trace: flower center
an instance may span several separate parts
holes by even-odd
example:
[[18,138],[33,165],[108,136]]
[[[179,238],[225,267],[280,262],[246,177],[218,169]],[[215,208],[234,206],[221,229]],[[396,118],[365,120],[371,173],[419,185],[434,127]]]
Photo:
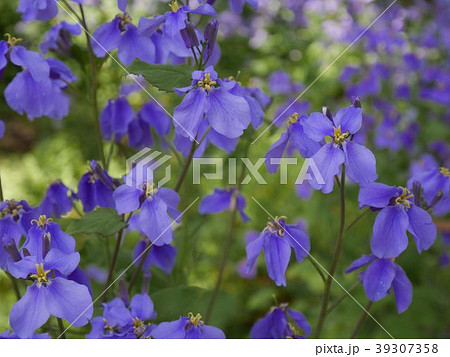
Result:
[[189,312],[188,316],[190,320],[190,321],[194,326],[198,326],[199,324],[203,324],[202,317],[198,312],[195,316],[194,316],[192,312]]
[[156,189],[153,183],[147,183],[149,182],[145,183],[145,195],[148,197],[154,196],[158,191],[157,187]]
[[8,33],[5,33],[4,35],[7,39],[7,41],[11,48],[12,47],[16,45],[16,44],[22,41],[22,38],[16,38],[12,36]]
[[125,31],[126,27],[125,27],[127,24],[132,22],[132,20],[131,16],[127,13],[123,13],[123,15],[116,15],[120,17],[120,27],[121,31]]
[[411,207],[411,201],[410,203],[409,199],[415,196],[406,188],[402,187],[399,187],[402,189],[402,193],[395,199],[395,203],[397,204],[401,204],[408,209]]
[[443,176],[450,177],[450,169],[445,167],[441,167],[440,170],[440,172]]
[[176,0],[172,2],[169,5],[170,9],[171,7],[172,12],[176,13],[179,9],[180,8],[179,5]]
[[215,84],[216,86],[217,82],[215,80],[211,80],[210,73],[206,72],[204,76],[204,79],[197,82],[198,86],[208,91],[212,91],[211,90]]
[[336,128],[334,128],[334,142],[336,145],[339,144],[343,143],[347,138],[349,135],[349,133],[347,132],[342,133],[341,125],[340,125]]
[[47,218],[46,215],[40,215],[38,219],[35,219],[31,220],[31,224],[32,224],[36,223],[39,228],[43,228],[49,223],[53,221],[51,218]]
[[287,120],[288,125],[291,125],[297,123],[299,118],[299,114],[297,113],[292,114],[294,115],[289,116],[289,118]]
[[23,210],[23,205],[16,202],[12,200],[6,200],[8,207],[4,208],[1,212],[2,215],[10,214],[14,217],[15,217],[19,216],[19,212],[22,208]]
[[30,277],[31,278],[36,280],[38,284],[47,283],[48,283],[49,280],[48,275],[49,274],[51,270],[44,270],[44,266],[41,262],[41,264],[35,264],[36,270],[36,274],[31,274]]
[[275,220],[271,221],[268,221],[266,228],[263,230],[269,230],[270,233],[274,234],[278,234],[278,236],[283,237],[285,232],[284,228],[280,222],[280,220],[285,220],[288,218],[284,216],[280,216],[282,217],[275,217]]

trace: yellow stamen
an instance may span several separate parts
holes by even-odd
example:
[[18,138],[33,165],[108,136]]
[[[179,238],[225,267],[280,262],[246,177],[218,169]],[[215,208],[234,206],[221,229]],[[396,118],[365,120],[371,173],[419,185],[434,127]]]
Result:
[[18,43],[22,41],[22,38],[17,38],[10,35],[12,34],[6,33],[4,35],[7,39],[7,41],[11,47],[15,46]]
[[51,270],[44,270],[44,266],[41,262],[41,264],[35,264],[36,270],[36,274],[34,274],[30,275],[30,278],[34,279],[39,283],[37,284],[47,283],[49,280],[47,275],[49,274]]
[[146,186],[145,194],[147,197],[155,195],[158,191],[158,189],[154,187],[154,185],[153,183],[151,184],[147,182],[145,186]]
[[170,9],[171,7],[172,12],[176,13],[179,9],[180,8],[179,5],[176,0],[174,1],[173,2],[169,4]]
[[440,169],[440,173],[445,176],[448,177],[450,177],[450,169],[445,167],[441,167]]
[[291,125],[297,123],[299,118],[299,114],[297,113],[292,114],[294,115],[289,116],[289,118],[287,120],[288,125]]
[[408,210],[411,206],[411,202],[409,200],[409,199],[414,197],[414,196],[407,188],[401,187],[402,191],[401,195],[396,198],[395,201],[396,204],[401,204],[405,206]]
[[345,141],[349,135],[349,133],[347,132],[342,133],[341,125],[340,125],[336,128],[334,128],[334,142],[336,145],[341,143]]
[[198,312],[195,316],[194,316],[192,312],[189,312],[188,315],[189,318],[191,323],[195,326],[198,326],[199,324],[203,324],[202,317]]
[[42,215],[38,218],[40,219],[35,219],[31,220],[31,224],[32,224],[36,223],[39,228],[43,228],[44,227],[49,223],[53,221],[51,218],[47,218],[46,215]]
[[269,232],[274,234],[275,233],[279,235],[277,236],[283,237],[285,232],[284,228],[283,227],[280,223],[279,221],[281,220],[285,220],[288,218],[284,216],[277,217],[276,215],[275,220],[268,221],[267,225],[264,230],[269,230]]
[[203,80],[200,80],[197,82],[198,86],[210,92],[213,87],[213,86],[217,84],[218,83],[214,80],[211,80],[210,73],[205,73],[204,78]]

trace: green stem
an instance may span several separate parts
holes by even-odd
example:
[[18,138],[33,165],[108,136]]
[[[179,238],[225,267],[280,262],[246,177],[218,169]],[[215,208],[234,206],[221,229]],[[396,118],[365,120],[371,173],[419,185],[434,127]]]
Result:
[[364,211],[349,224],[345,230],[345,233],[347,233],[355,224],[359,222],[360,219],[364,217],[367,213],[371,211],[369,207],[367,207]]
[[[126,227],[124,227],[119,231],[111,263],[109,268],[107,281],[106,281],[104,289],[104,293],[102,298],[102,302],[106,301],[107,296],[108,296],[107,292],[112,280],[120,249],[123,237],[123,234]],[[130,219],[131,219],[132,213],[131,212],[125,222],[127,225]]]
[[62,319],[61,318],[57,318],[57,322],[60,333],[60,337],[63,339],[66,339],[65,330]]
[[313,258],[309,257],[309,259],[308,259],[321,277],[323,282],[325,283],[326,282],[326,278],[322,271],[322,270],[316,262],[315,262]]
[[373,303],[371,300],[366,306],[365,309],[361,315],[355,328],[351,336],[352,339],[356,338],[357,335],[365,320],[367,316],[367,312],[369,311]]
[[4,201],[3,189],[2,187],[1,172],[0,173],[0,202]]
[[131,294],[132,288],[136,282],[140,272],[141,272],[143,265],[146,260],[151,248],[147,249],[148,247],[148,245],[146,245],[145,249],[146,249],[144,253],[140,259],[139,263],[134,272],[131,279],[128,288],[128,290]]
[[315,331],[314,338],[319,338],[321,332],[327,315],[328,306],[328,302],[332,283],[339,259],[343,243],[344,234],[345,226],[345,167],[343,166],[340,180],[336,177],[337,181],[339,182],[340,196],[340,225],[333,258],[332,260],[324,290],[322,301],[321,311],[319,317],[318,323]]
[[19,288],[17,284],[17,282],[15,278],[8,273],[7,274],[11,280],[11,284],[13,288],[14,292],[16,296],[16,299],[19,300],[21,299],[21,296]]
[[[206,323],[210,320],[213,310],[222,282],[224,273],[233,239],[236,223],[238,210],[237,203],[237,195],[239,192],[240,185],[244,177],[246,171],[245,170],[244,164],[241,169],[240,176],[235,187],[235,190],[233,194],[232,200],[234,200],[234,204],[231,216],[230,226],[227,237],[225,241],[217,280],[209,302],[205,318]],[[251,141],[249,140],[245,149],[245,153],[243,157],[247,157]]]
[[99,115],[97,95],[98,86],[97,69],[95,57],[92,46],[91,39],[89,35],[85,16],[83,7],[81,4],[79,5],[81,16],[81,21],[83,26],[85,30],[85,34],[87,43],[89,58],[90,65],[91,69],[91,84],[92,106],[93,114],[97,137],[97,142],[100,158],[104,168],[107,169],[107,163],[103,149],[103,141],[100,128]]
[[346,299],[349,295],[348,293],[352,292],[355,289],[361,284],[359,283],[361,282],[357,281],[347,290],[347,292],[343,294],[329,307],[327,311],[327,315],[331,313],[340,303]]

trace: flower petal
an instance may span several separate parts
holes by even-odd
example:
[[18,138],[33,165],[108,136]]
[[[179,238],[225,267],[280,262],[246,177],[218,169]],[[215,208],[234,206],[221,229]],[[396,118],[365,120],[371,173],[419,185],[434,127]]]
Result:
[[392,285],[396,301],[397,309],[398,313],[404,312],[410,305],[412,301],[412,294],[413,288],[412,284],[404,271],[400,266],[396,265],[396,273]]
[[435,225],[431,217],[428,212],[417,206],[411,204],[411,208],[406,212],[409,218],[409,222],[408,231],[412,234],[416,244],[419,253],[430,248],[436,240],[437,230]]
[[348,106],[348,107],[340,109],[336,114],[333,119],[337,128],[341,124],[341,132],[349,132],[354,135],[361,128],[362,122],[362,108],[356,108],[352,106]]
[[332,136],[334,132],[334,128],[333,124],[329,118],[321,113],[317,112],[313,112],[304,120],[302,122],[303,129],[307,136],[313,140],[319,142],[323,140],[325,136]]
[[363,281],[363,285],[366,293],[369,299],[374,302],[383,299],[387,294],[389,290],[394,279],[396,270],[393,262],[389,259],[378,259],[371,263],[364,273]]
[[274,281],[277,286],[286,286],[286,281],[285,274],[287,267],[289,263],[291,252],[291,247],[288,242],[284,239],[273,234],[265,238],[264,245],[264,251],[268,274],[270,278]]
[[352,141],[343,145],[345,156],[346,172],[349,178],[356,182],[361,186],[364,187],[375,181],[378,176],[376,170],[376,162],[375,157],[371,151],[364,146]]
[[381,183],[374,182],[365,187],[360,189],[358,200],[359,200],[360,208],[366,206],[378,208],[383,208],[389,205],[392,198],[396,197],[400,194],[402,190],[397,187],[393,186],[389,186]]

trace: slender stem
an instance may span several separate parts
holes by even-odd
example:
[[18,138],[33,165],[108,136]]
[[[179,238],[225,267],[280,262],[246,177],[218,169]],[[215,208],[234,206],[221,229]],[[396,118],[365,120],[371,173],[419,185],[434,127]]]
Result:
[[13,288],[14,292],[16,296],[16,299],[19,300],[21,299],[21,296],[19,288],[17,284],[17,282],[15,278],[9,274],[7,273],[11,281],[11,284]]
[[328,272],[329,274],[325,286],[323,295],[321,311],[319,317],[318,323],[316,328],[314,338],[319,338],[324,323],[327,315],[328,306],[328,302],[330,294],[331,287],[334,275],[336,271],[337,266],[343,243],[345,224],[345,166],[343,166],[341,175],[341,179],[337,181],[339,181],[340,194],[340,225],[333,258],[331,264],[330,268]]
[[60,337],[63,339],[66,339],[65,330],[62,319],[61,318],[57,318],[57,322],[60,333]]
[[[215,303],[221,286],[226,265],[228,258],[229,252],[233,239],[238,210],[237,203],[237,196],[239,192],[240,185],[244,177],[246,171],[244,165],[243,165],[241,169],[240,176],[237,182],[233,195],[232,200],[234,200],[234,204],[232,212],[230,225],[227,237],[224,246],[223,250],[222,257],[219,269],[219,274],[216,283],[215,287],[212,293],[205,317],[205,322],[208,322],[212,314]],[[250,146],[251,140],[250,138],[245,149],[245,153],[243,157],[247,157]]]
[[1,172],[0,173],[0,202],[4,201],[3,189],[2,187]]
[[359,319],[357,324],[351,336],[352,339],[356,338],[356,336],[358,333],[358,332],[362,326],[367,316],[367,312],[369,311],[373,303],[371,300],[366,306],[365,309],[361,315],[360,319]]
[[89,35],[85,16],[83,7],[81,4],[79,5],[81,16],[81,21],[83,26],[85,30],[85,34],[87,43],[89,58],[90,65],[91,69],[91,84],[92,106],[95,126],[96,130],[97,142],[100,158],[102,162],[104,168],[107,168],[107,163],[103,149],[103,142],[100,125],[99,118],[98,102],[97,97],[98,84],[97,73],[97,69],[95,57],[92,46],[91,39]]
[[349,224],[345,230],[345,233],[347,233],[355,224],[359,222],[359,220],[365,216],[369,211],[370,213],[370,209],[368,206],[364,211]]
[[139,263],[134,272],[131,279],[128,287],[128,291],[131,293],[132,288],[136,282],[140,272],[141,272],[143,266],[151,249],[147,249],[148,248],[147,244],[145,248],[146,250],[142,257],[140,259]]
[[322,270],[314,260],[310,256],[309,259],[308,259],[321,277],[323,282],[325,283],[326,282],[326,278],[322,271]]
[[115,141],[115,135],[113,134],[111,139],[110,146],[107,158],[106,159],[105,170],[108,170],[111,160],[114,151]]
[[[327,315],[331,313],[339,304],[349,296],[349,294],[345,293],[344,293],[329,307],[327,311]],[[361,282],[357,281],[346,291],[349,293],[350,293],[360,285],[360,283]]]
[[[103,294],[102,301],[106,301],[108,288],[111,283],[113,277],[114,271],[117,261],[118,256],[122,241],[124,231],[126,227],[123,227],[118,233],[118,235],[112,259],[109,269],[108,273],[108,277],[106,281],[104,291],[106,292]],[[132,214],[131,212],[125,222],[127,224],[131,218]],[[124,220],[124,215],[123,218]]]

